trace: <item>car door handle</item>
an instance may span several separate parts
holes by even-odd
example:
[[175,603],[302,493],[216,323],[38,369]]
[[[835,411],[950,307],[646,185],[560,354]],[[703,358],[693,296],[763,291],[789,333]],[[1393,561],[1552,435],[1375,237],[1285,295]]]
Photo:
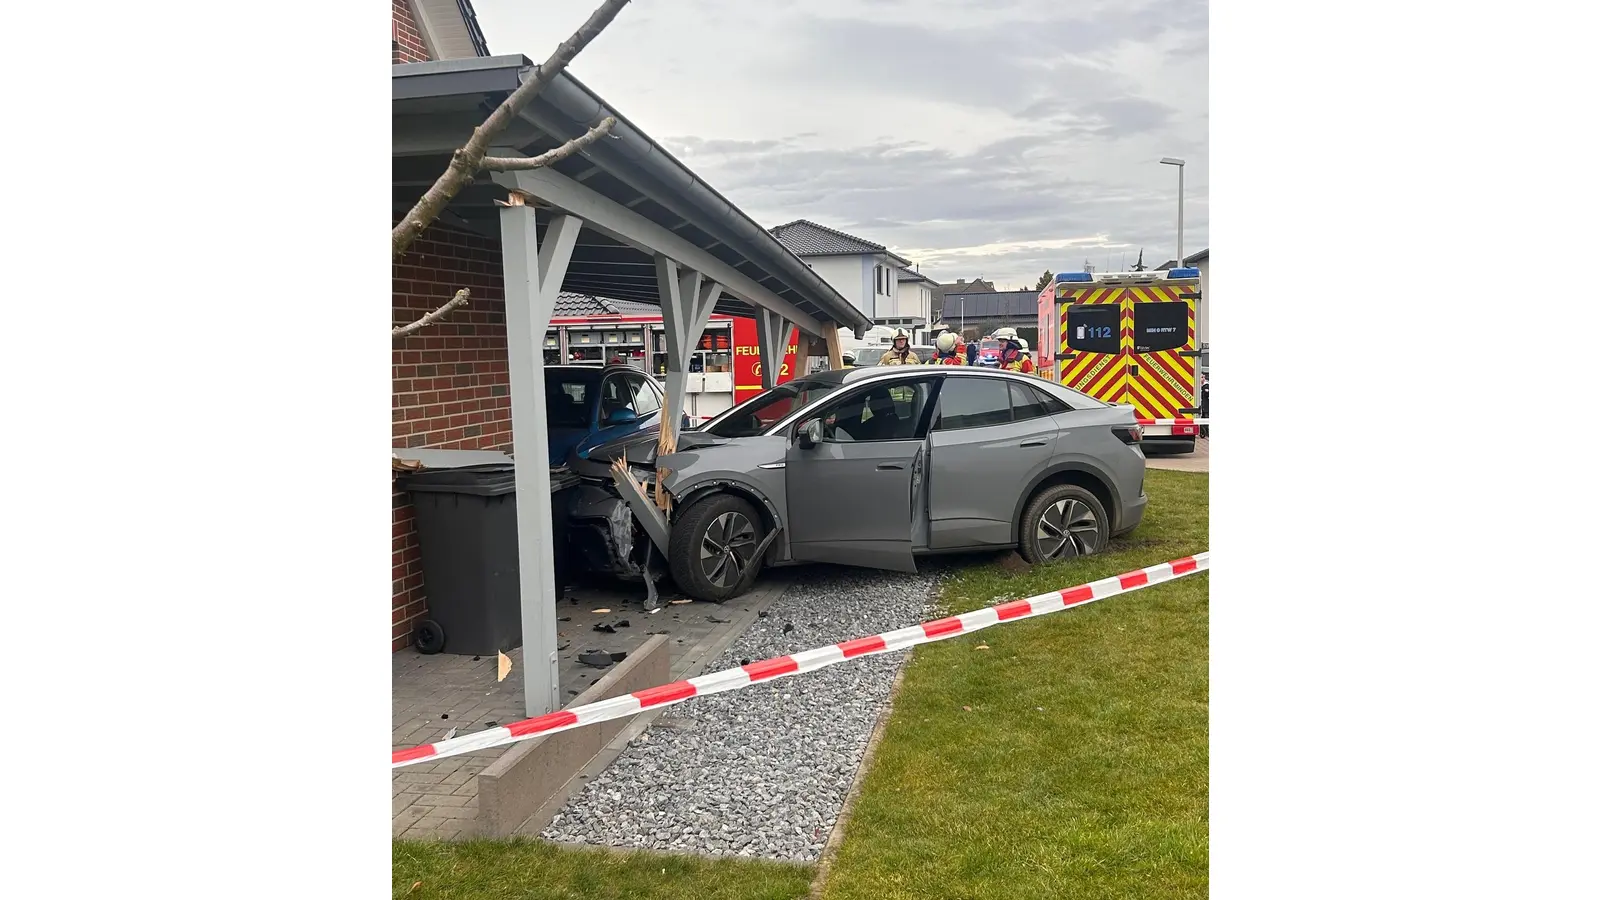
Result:
[[887,463],[877,465],[877,470],[882,471],[899,471],[904,469],[903,464]]
[[1036,440],[1034,441],[1027,441],[1022,443],[1021,447],[1025,448],[1040,447],[1045,446],[1047,442],[1043,440]]

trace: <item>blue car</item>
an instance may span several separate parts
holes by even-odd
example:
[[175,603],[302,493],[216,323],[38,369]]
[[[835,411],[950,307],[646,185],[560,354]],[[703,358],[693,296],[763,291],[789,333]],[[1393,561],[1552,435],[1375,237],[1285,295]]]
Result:
[[631,367],[618,365],[603,368],[596,366],[561,365],[545,367],[548,441],[551,467],[563,464],[575,450],[579,458],[586,458],[589,450],[610,440],[659,425],[664,393],[654,379]]

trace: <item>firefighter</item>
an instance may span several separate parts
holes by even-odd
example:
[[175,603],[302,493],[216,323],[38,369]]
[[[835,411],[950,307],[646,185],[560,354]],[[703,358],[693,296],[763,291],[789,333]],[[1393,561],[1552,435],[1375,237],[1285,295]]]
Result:
[[1023,350],[1015,328],[1005,327],[996,331],[992,337],[1002,342],[999,368],[1031,375],[1035,367]]
[[944,331],[935,338],[936,353],[927,363],[942,365],[968,365],[967,359],[966,348],[955,333],[948,331]]
[[878,365],[888,366],[893,365],[920,365],[920,360],[909,344],[910,336],[906,330],[902,328],[894,332],[890,350],[884,352]]

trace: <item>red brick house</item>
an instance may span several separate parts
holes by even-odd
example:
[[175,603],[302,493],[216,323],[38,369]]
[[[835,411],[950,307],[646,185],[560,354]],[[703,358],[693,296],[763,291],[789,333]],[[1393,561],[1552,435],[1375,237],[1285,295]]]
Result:
[[[408,323],[441,305],[461,288],[471,289],[470,303],[441,322],[415,335],[393,342],[393,445],[453,449],[510,449],[511,433],[508,366],[499,246],[491,239],[435,223],[393,268],[392,321]],[[409,63],[467,56],[489,56],[469,0],[393,0],[392,63]],[[404,492],[393,493],[392,534],[392,646],[396,651],[406,646],[413,628],[426,610],[419,553],[412,509]]]

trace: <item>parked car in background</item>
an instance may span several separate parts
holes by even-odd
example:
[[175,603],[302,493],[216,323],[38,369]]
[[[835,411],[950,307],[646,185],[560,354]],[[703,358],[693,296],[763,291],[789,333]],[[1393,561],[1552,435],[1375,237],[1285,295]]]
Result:
[[641,483],[654,484],[658,465],[668,471],[664,484],[674,500],[665,555],[679,589],[697,599],[722,602],[746,591],[764,565],[814,561],[910,572],[919,555],[1015,547],[1031,563],[1098,553],[1112,537],[1136,528],[1146,508],[1141,431],[1131,407],[1114,406],[1044,380],[1011,372],[961,367],[872,367],[817,373],[773,388],[680,436],[676,453],[657,459],[653,435],[609,441],[573,465],[584,478],[568,523],[586,566],[626,577],[638,576],[651,541],[628,513],[606,467],[623,458]]
[[550,466],[562,465],[574,452],[581,458],[597,445],[658,424],[664,392],[653,378],[629,366],[560,365],[544,367],[546,412]]

